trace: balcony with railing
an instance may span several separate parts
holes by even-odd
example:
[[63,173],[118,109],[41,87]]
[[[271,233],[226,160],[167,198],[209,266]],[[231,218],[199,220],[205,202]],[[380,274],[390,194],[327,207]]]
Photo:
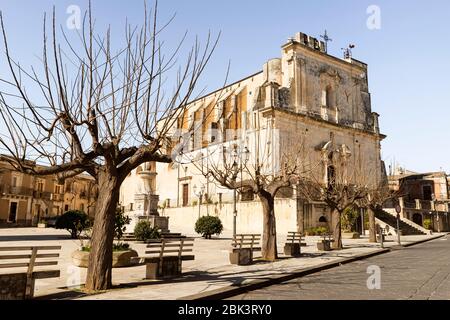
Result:
[[28,196],[28,197],[33,195],[33,189],[26,187],[18,186],[4,185],[0,185],[0,195],[9,195],[24,196]]
[[52,200],[52,193],[50,192],[41,191],[37,190],[34,190],[33,193],[33,197],[36,199],[48,200]]

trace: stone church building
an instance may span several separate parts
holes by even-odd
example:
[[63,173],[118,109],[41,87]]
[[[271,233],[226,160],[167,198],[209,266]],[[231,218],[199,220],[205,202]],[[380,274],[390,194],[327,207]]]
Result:
[[[173,139],[182,145],[184,159],[189,156],[196,161],[176,161],[170,164],[153,163],[139,168],[130,174],[122,186],[120,200],[127,213],[133,216],[144,215],[150,206],[155,207],[158,200],[159,214],[169,217],[170,231],[194,233],[194,224],[198,217],[209,214],[220,217],[226,230],[231,231],[233,222],[233,192],[205,179],[201,172],[224,146],[229,147],[234,144],[252,154],[258,154],[260,147],[255,141],[264,140],[266,148],[270,149],[270,157],[265,158],[268,167],[278,167],[282,153],[297,141],[302,141],[308,159],[318,164],[315,170],[325,181],[330,173],[329,159],[336,153],[347,156],[350,169],[357,169],[370,175],[370,183],[375,184],[385,178],[385,169],[380,154],[380,143],[386,137],[380,133],[377,113],[372,112],[368,80],[367,64],[352,58],[350,53],[343,59],[327,54],[325,43],[302,33],[298,33],[281,47],[281,57],[266,61],[261,71],[191,102],[174,126],[173,133],[179,135]],[[275,214],[277,218],[277,229],[280,233],[320,226],[328,226],[331,221],[329,209],[322,203],[311,203],[301,198],[294,188],[287,188],[278,194],[275,203]],[[237,233],[262,232],[262,219],[261,206],[257,197],[250,193],[242,192],[237,196]]]

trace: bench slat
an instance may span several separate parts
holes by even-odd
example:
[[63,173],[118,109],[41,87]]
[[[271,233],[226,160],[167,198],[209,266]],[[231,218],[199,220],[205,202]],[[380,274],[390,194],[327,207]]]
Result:
[[[161,247],[162,245],[162,243],[157,243],[159,244],[151,244],[147,245],[147,248],[152,248]],[[163,246],[168,247],[180,247],[181,244],[169,244],[167,243]],[[183,243],[183,247],[191,247],[195,244],[191,243]]]
[[60,270],[49,270],[47,271],[34,271],[33,274],[33,278],[36,279],[42,279],[51,278],[60,277]]
[[[161,253],[161,250],[152,250],[148,251],[145,251],[145,254],[157,254]],[[177,253],[181,250],[164,250],[163,252],[164,254],[167,253]],[[192,249],[183,249],[182,252],[191,252],[194,250]]]
[[260,241],[255,241],[253,242],[233,242],[232,245],[249,245],[254,244],[259,242]]
[[23,246],[21,247],[0,247],[0,251],[20,251],[31,250],[34,248],[36,248],[38,250],[57,250],[61,249],[61,246]]
[[[14,259],[27,259],[31,258],[31,255],[2,255],[4,256],[0,256],[0,260],[5,260],[9,259],[13,260]],[[56,254],[38,254],[37,253],[36,258],[55,258],[59,257],[59,254],[55,253]]]
[[[29,267],[30,263],[7,263],[5,264],[0,264],[0,268],[6,268],[23,267]],[[59,263],[56,261],[47,261],[43,262],[36,262],[35,261],[34,266],[45,266],[56,265]]]
[[[138,257],[133,259],[134,260],[139,260],[144,262],[142,263],[155,263],[161,261],[161,258],[157,257]],[[195,260],[195,256],[193,255],[183,255],[185,256],[180,256],[180,259],[183,261]],[[171,256],[163,256],[162,259],[171,259],[178,258],[178,256],[173,255]]]

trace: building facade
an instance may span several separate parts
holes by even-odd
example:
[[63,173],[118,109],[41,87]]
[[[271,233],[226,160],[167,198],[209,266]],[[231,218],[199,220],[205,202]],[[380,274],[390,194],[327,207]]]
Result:
[[4,227],[17,226],[32,226],[43,220],[60,215],[69,210],[80,210],[85,212],[91,216],[95,215],[95,206],[97,195],[97,189],[94,179],[87,175],[82,174],[66,180],[63,184],[59,184],[55,176],[35,176],[22,173],[16,170],[6,161],[0,157],[0,226]]
[[450,208],[450,193],[449,176],[444,172],[417,173],[405,171],[399,174],[389,176],[389,181],[390,189],[396,192],[399,196],[399,203],[402,209],[402,216],[420,226],[426,226],[427,219],[431,225],[432,230],[438,232],[450,230],[450,222],[449,218]]
[[[381,141],[386,137],[380,133],[377,113],[372,112],[371,99],[368,84],[368,69],[366,64],[355,59],[349,54],[343,59],[328,55],[324,43],[302,33],[298,33],[281,47],[281,57],[267,61],[259,72],[191,102],[172,129],[173,142],[168,151],[172,151],[175,161],[170,164],[155,163],[154,193],[158,194],[161,214],[170,217],[170,228],[186,232],[192,232],[197,218],[202,215],[216,215],[222,219],[225,229],[231,230],[233,217],[233,192],[204,177],[203,170],[208,171],[211,159],[219,156],[224,146],[229,149],[233,144],[257,158],[262,155],[261,149],[267,150],[267,157],[261,157],[271,173],[277,174],[283,152],[292,148],[298,141],[302,141],[304,156],[309,162],[317,164],[314,169],[317,175],[325,180],[330,176],[332,157],[345,157],[350,171],[365,172],[370,184],[378,184],[385,176],[384,164],[380,158]],[[331,223],[330,210],[322,203],[312,203],[302,198],[294,187],[279,191],[275,205],[278,231],[305,230],[312,227],[327,225]],[[251,193],[241,192],[238,196],[237,232],[262,232],[261,204]],[[140,175],[134,171],[121,189],[124,208],[135,209],[135,192],[129,188]],[[131,215],[136,210],[127,210]]]

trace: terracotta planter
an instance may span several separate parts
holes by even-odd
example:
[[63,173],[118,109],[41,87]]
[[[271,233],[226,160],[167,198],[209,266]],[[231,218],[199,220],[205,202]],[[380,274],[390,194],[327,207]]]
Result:
[[[130,260],[135,257],[138,257],[138,253],[134,250],[129,250],[125,251],[117,251],[113,252],[113,256],[112,267],[114,268],[123,267],[127,267],[135,264]],[[89,252],[85,251],[77,250],[72,253],[72,260],[74,265],[80,267],[87,268],[89,261]]]

